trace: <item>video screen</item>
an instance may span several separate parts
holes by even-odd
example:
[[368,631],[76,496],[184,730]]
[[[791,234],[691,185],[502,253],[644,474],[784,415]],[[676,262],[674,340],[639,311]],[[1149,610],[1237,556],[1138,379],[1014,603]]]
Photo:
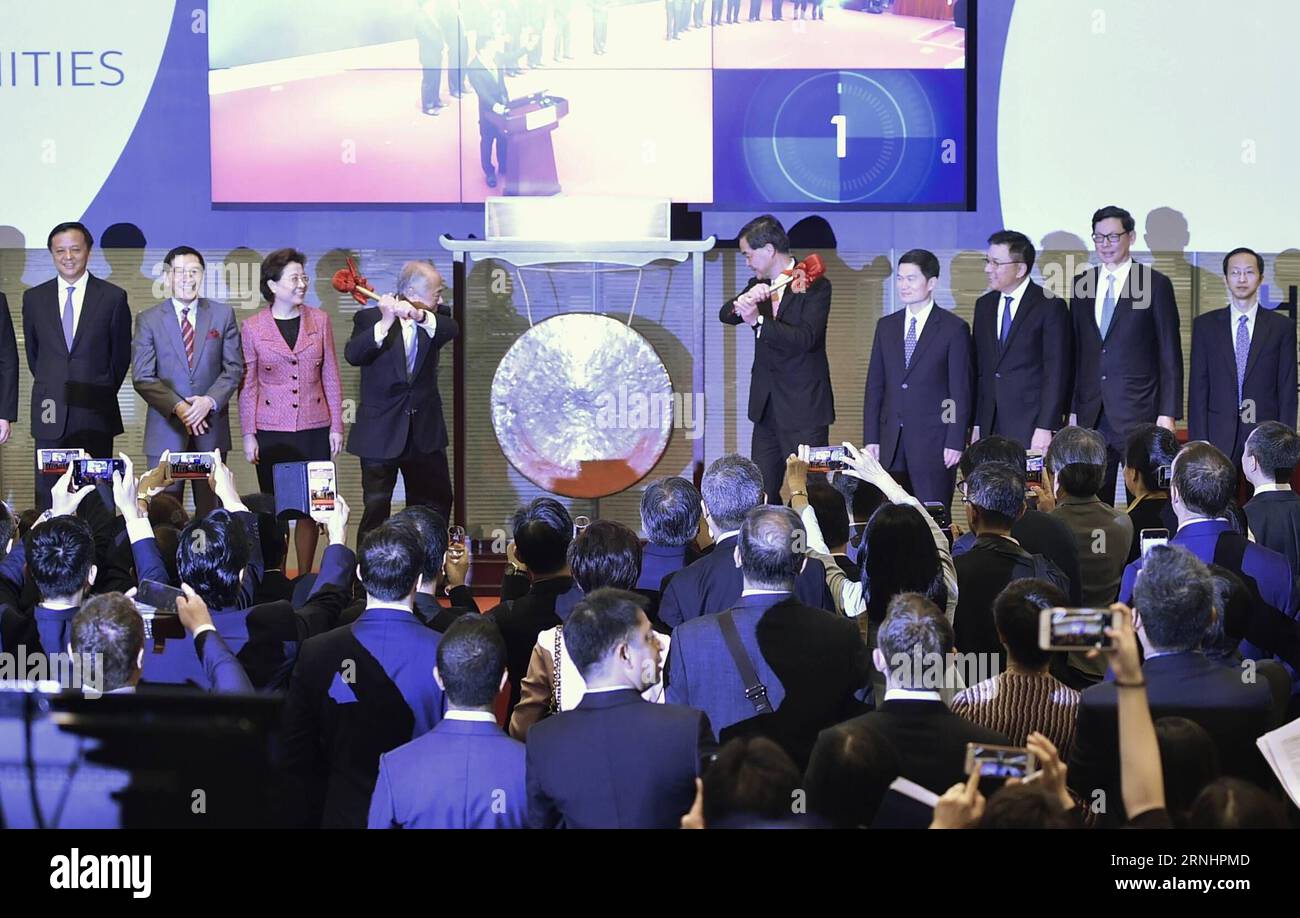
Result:
[[1013,749],[987,746],[973,748],[972,753],[974,763],[982,777],[1001,778],[1025,778],[1030,772],[1030,756],[1026,749]]
[[309,468],[308,475],[308,484],[310,507],[312,513],[321,512],[327,513],[333,511],[335,506],[336,484],[334,467],[327,468]]
[[1074,612],[1058,611],[1052,613],[1051,626],[1051,635],[1052,645],[1058,647],[1070,647],[1089,648],[1108,644],[1109,640],[1104,631],[1112,624],[1112,616],[1108,611],[1094,612]]
[[213,471],[214,457],[208,453],[177,453],[169,457],[170,474],[173,479],[206,479]]
[[379,0],[368,4],[331,0],[289,0],[269,7],[236,0],[209,0],[209,33],[212,200],[216,203],[476,203],[496,195],[633,195],[696,203],[842,204],[863,207],[959,208],[966,205],[966,3],[931,5],[891,0],[762,0]]

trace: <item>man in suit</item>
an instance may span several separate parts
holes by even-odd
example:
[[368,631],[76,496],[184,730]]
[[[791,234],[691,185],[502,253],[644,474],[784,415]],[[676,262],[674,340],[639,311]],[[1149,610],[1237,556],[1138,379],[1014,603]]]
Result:
[[768,503],[780,503],[780,487],[783,480],[786,457],[794,453],[800,444],[825,445],[829,440],[829,426],[836,417],[826,349],[826,331],[831,299],[831,283],[824,275],[800,293],[792,283],[774,292],[771,288],[795,267],[789,239],[778,219],[766,214],[749,222],[739,233],[739,248],[754,275],[740,295],[724,303],[718,316],[723,323],[733,325],[745,324],[754,330],[755,345],[747,415],[753,424],[751,457],[761,470]]
[[[80,447],[93,459],[113,456],[113,438],[124,431],[117,396],[131,362],[131,316],[125,291],[90,274],[86,269],[94,239],[81,223],[61,223],[51,231],[46,242],[59,277],[28,289],[23,296],[23,319],[27,364],[33,379],[31,406],[32,432],[37,449]],[[50,507],[51,479],[37,470],[35,477],[38,508]]]
[[1031,554],[1011,536],[1012,526],[1024,512],[1024,480],[1016,466],[998,462],[987,462],[977,467],[964,482],[964,496],[971,528],[976,535],[975,543],[954,561],[958,579],[958,600],[953,625],[957,650],[963,654],[979,653],[998,660],[998,671],[1006,670],[1006,654],[993,617],[994,602],[1008,584],[1017,579],[1034,578],[1051,582],[1064,592],[1070,584],[1064,574],[1043,556]]
[[505,645],[495,624],[480,616],[472,616],[453,623],[439,643],[433,678],[443,689],[448,708],[442,720],[430,732],[380,757],[378,775],[368,815],[368,828],[525,828],[527,820],[525,745],[507,735],[498,727],[493,708],[496,696],[506,683]]
[[[189,246],[177,246],[163,258],[172,296],[137,316],[132,361],[133,386],[149,406],[145,425],[144,448],[149,468],[157,465],[164,451],[220,451],[223,461],[231,447],[228,403],[242,381],[244,362],[240,332],[231,306],[200,297],[206,266],[203,255]],[[206,480],[192,480],[196,514],[203,515],[216,505]],[[183,480],[168,489],[179,500],[183,497]]]
[[18,372],[18,355],[12,318],[9,313],[8,301],[4,294],[0,292],[0,446],[8,441],[12,433],[11,426],[18,416],[19,387]]
[[1226,255],[1223,264],[1230,306],[1198,315],[1192,325],[1191,364],[1188,392],[1188,439],[1210,441],[1241,469],[1243,447],[1252,429],[1259,423],[1274,420],[1293,427],[1297,420],[1296,325],[1286,316],[1262,306],[1257,295],[1264,276],[1264,258],[1248,248],[1238,248]]
[[[734,606],[725,612],[690,619],[674,632],[668,663],[667,701],[703,710],[721,737],[735,724],[745,732],[765,735],[780,744],[803,771],[818,733],[864,709],[854,696],[870,682],[869,655],[854,622],[804,605],[793,594],[795,581],[805,556],[794,547],[807,541],[800,518],[790,509],[759,506],[750,511],[742,525],[734,551],[739,559],[745,588]],[[742,650],[763,688],[771,712],[762,711],[728,641],[728,627],[735,629]]]
[[[746,458],[733,454],[714,461],[705,472],[701,482],[702,501],[705,517],[713,538],[714,549],[665,580],[659,610],[659,619],[671,629],[694,617],[721,612],[732,607],[741,596],[744,588],[743,576],[735,555],[738,534],[746,515],[755,507],[763,503],[763,478],[757,466]],[[834,609],[833,601],[826,586],[824,568],[820,561],[809,557],[797,576],[794,591],[801,604],[815,608]]]
[[[506,136],[491,121],[489,114],[505,115],[509,99],[502,62],[507,38],[505,34],[486,29],[476,34],[476,56],[470,63],[466,74],[478,100],[479,112],[480,150],[481,165],[488,187],[497,187],[497,177],[505,173],[508,165]],[[493,162],[493,149],[495,145],[496,165]]]
[[[426,115],[437,116],[445,105],[441,97],[442,67],[444,51],[448,50],[448,42],[457,42],[458,34],[444,35],[439,14],[440,5],[433,0],[423,0],[415,14],[414,28],[422,71],[421,88],[421,108]],[[453,86],[457,75],[454,66],[448,66],[448,84]],[[456,52],[453,47],[451,55],[454,62]]]
[[1170,280],[1164,274],[1132,260],[1129,250],[1136,239],[1135,223],[1129,211],[1110,205],[1095,212],[1092,219],[1093,237],[1100,264],[1076,276],[1070,307],[1073,331],[1075,379],[1070,424],[1099,431],[1107,444],[1107,463],[1099,494],[1108,504],[1114,501],[1118,472],[1130,430],[1139,423],[1155,422],[1173,432],[1176,419],[1182,417],[1183,369],[1178,308]]
[[1046,451],[1053,432],[1062,426],[1068,398],[1070,375],[1070,320],[1066,305],[1030,279],[1036,253],[1032,242],[1020,232],[1002,230],[989,237],[984,269],[991,289],[976,301],[973,325],[976,402],[972,442],[992,434],[1005,436],[1038,451]]
[[576,708],[542,720],[529,730],[526,759],[529,826],[536,828],[674,828],[693,803],[701,761],[717,748],[706,714],[675,704],[654,704],[644,701],[640,694],[660,679],[660,645],[636,594],[612,589],[594,590],[573,612],[564,628],[565,645],[586,684],[585,696]]
[[405,483],[407,504],[433,507],[446,519],[451,515],[452,495],[446,452],[448,440],[437,381],[439,350],[458,335],[459,327],[441,301],[445,286],[439,272],[429,262],[409,261],[402,267],[397,291],[405,300],[385,294],[377,305],[355,313],[353,333],[344,350],[348,362],[361,368],[360,407],[349,438],[348,450],[360,458],[365,508],[358,532],[358,541],[390,515],[392,495],[399,470]]
[[640,505],[640,516],[647,541],[643,549],[641,573],[635,588],[659,595],[665,578],[680,570],[699,556],[694,544],[700,528],[702,500],[694,485],[684,478],[673,476],[652,482],[643,493]]
[[1277,421],[1265,421],[1253,430],[1246,440],[1243,458],[1243,473],[1254,489],[1254,494],[1244,508],[1251,531],[1259,544],[1287,557],[1294,578],[1300,583],[1300,500],[1290,484],[1296,463],[1300,460],[1300,439],[1295,430]]
[[750,4],[748,21],[752,22],[759,21],[761,17],[761,6],[762,0],[750,0]]
[[951,505],[957,465],[966,442],[971,407],[970,328],[963,319],[936,305],[932,296],[941,269],[937,257],[924,249],[913,249],[901,256],[896,272],[897,295],[906,308],[881,319],[876,328],[865,388],[864,409],[864,440],[870,453],[920,501]]
[[[1135,625],[1145,656],[1142,672],[1153,718],[1184,716],[1203,727],[1215,743],[1222,773],[1258,781],[1268,772],[1254,742],[1268,730],[1272,699],[1266,680],[1244,680],[1241,672],[1209,660],[1199,649],[1215,612],[1213,582],[1207,567],[1184,547],[1172,545],[1152,547],[1133,591]],[[1104,801],[1103,821],[1120,824],[1124,817],[1119,781],[1120,771],[1117,725],[1117,696],[1126,686],[1107,681],[1084,690],[1078,712],[1076,736],[1068,770],[1069,784],[1088,802]]]
[[373,531],[360,548],[358,574],[367,595],[367,609],[354,624],[316,635],[303,643],[292,675],[282,719],[288,772],[305,787],[308,825],[364,828],[382,754],[427,733],[441,721],[445,706],[442,688],[431,677],[441,636],[423,625],[412,611],[424,554],[414,530],[391,520]]
[[938,687],[946,676],[947,661],[954,648],[952,628],[937,607],[919,594],[905,593],[894,597],[878,633],[877,646],[873,651],[874,666],[886,676],[887,687],[882,704],[874,711],[847,722],[872,728],[892,744],[899,754],[899,775],[939,794],[958,781],[965,780],[966,745],[970,742],[1009,745],[1007,736],[976,725],[952,713],[942,701]]

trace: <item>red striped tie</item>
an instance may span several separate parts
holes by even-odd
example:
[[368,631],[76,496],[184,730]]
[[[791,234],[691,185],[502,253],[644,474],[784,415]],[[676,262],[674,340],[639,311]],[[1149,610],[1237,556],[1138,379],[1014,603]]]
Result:
[[181,331],[188,363],[192,367],[194,358],[194,329],[188,318],[189,307],[182,309]]

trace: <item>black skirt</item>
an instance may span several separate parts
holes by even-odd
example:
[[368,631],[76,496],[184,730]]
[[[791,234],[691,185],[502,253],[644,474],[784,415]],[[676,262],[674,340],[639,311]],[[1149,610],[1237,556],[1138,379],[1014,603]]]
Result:
[[313,461],[327,461],[331,460],[329,438],[330,428],[326,426],[302,431],[270,431],[260,430],[256,432],[260,457],[256,466],[260,490],[267,494],[274,494],[274,465],[278,463]]

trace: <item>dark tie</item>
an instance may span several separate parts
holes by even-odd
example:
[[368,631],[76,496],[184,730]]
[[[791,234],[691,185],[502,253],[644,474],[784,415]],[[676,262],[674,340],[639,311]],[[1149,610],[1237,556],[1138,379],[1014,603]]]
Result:
[[71,352],[73,343],[74,331],[74,306],[73,299],[75,287],[69,286],[67,289],[67,295],[63,310],[62,319],[62,324],[65,341],[68,351]]
[[1000,326],[999,341],[1002,346],[1005,346],[1008,337],[1012,319],[1012,310],[1011,308],[1013,297],[1008,294],[1005,298],[1002,321]]
[[1100,335],[1104,340],[1111,324],[1115,308],[1114,285],[1115,275],[1107,275],[1107,288],[1102,307],[1102,312],[1100,330]]
[[1237,377],[1238,400],[1240,405],[1243,392],[1244,380],[1250,345],[1250,340],[1247,322],[1247,316],[1243,315],[1238,318],[1238,325],[1235,338],[1235,357]]
[[188,318],[189,306],[182,309],[181,330],[184,346],[187,358],[188,365],[192,368],[194,361],[194,329]]
[[[417,327],[412,326],[412,335],[408,346],[406,350],[406,363],[408,379],[412,378],[415,373],[415,366],[418,353],[418,337],[419,331]],[[403,333],[405,342],[405,330]]]
[[909,368],[912,357],[916,346],[917,340],[916,326],[917,320],[915,316],[911,316],[909,327],[905,339],[905,368]]

